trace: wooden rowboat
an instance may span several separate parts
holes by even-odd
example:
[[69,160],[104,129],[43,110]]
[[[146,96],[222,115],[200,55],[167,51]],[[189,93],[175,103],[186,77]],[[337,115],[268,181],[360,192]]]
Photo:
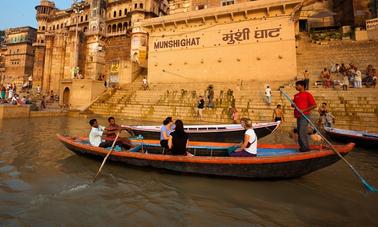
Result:
[[[300,153],[296,151],[299,148],[295,145],[266,145],[260,144],[258,147],[258,157],[232,157],[198,156],[179,156],[156,154],[151,154],[149,151],[155,150],[159,141],[147,140],[143,140],[143,144],[141,141],[136,141],[136,147],[127,151],[118,152],[113,151],[109,158],[110,161],[121,162],[129,165],[162,169],[183,173],[245,178],[262,179],[281,179],[299,177],[330,165],[338,161],[339,157],[332,151],[328,149],[322,149],[318,146],[311,146],[312,151]],[[110,151],[107,149],[91,146],[86,139],[77,139],[67,136],[57,135],[58,140],[68,149],[80,155],[92,157],[102,158]],[[193,153],[195,149],[227,149],[236,145],[235,143],[192,142],[190,142],[188,150]],[[336,145],[335,148],[343,155],[347,155],[353,148],[355,144],[351,143],[346,145]]]
[[325,132],[326,132],[331,138],[343,141],[352,142],[365,147],[376,148],[378,147],[378,134],[376,133],[371,133],[364,131],[347,130],[330,127],[324,127]]
[[[240,142],[243,137],[245,130],[240,124],[224,124],[222,125],[186,125],[184,128],[189,135],[190,140],[197,141],[229,142]],[[147,139],[153,139],[160,140],[160,130],[161,126],[123,126],[128,127],[137,135],[141,135]],[[268,135],[272,133],[277,129],[280,124],[280,121],[276,122],[262,123],[257,123],[253,124],[253,128],[258,138],[261,138]]]

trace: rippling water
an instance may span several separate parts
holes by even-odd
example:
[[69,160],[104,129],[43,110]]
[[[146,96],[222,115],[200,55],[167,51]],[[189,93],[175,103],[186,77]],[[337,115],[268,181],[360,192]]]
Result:
[[[339,162],[332,166],[297,179],[281,181],[258,181],[203,177],[198,176],[173,174],[168,172],[137,168],[107,163],[96,183],[91,183],[99,167],[100,162],[75,155],[61,145],[55,138],[55,133],[65,133],[76,136],[84,135],[89,131],[88,119],[76,118],[36,118],[0,121],[0,226],[115,226],[135,225],[146,226],[242,226],[250,225],[265,226],[378,226],[377,210],[378,206],[378,193],[366,193],[358,180],[343,162]],[[378,187],[378,150],[355,149],[347,158],[370,183]],[[284,132],[278,132],[260,142],[290,142]]]

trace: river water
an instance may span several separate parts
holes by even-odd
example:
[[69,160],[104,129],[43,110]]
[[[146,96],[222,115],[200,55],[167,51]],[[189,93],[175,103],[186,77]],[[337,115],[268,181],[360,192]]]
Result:
[[[179,174],[107,163],[95,184],[91,182],[100,165],[99,161],[78,156],[66,149],[55,138],[55,133],[64,133],[76,136],[85,134],[89,131],[88,118],[67,118],[41,118],[6,120],[0,121],[0,226],[142,226],[245,226],[249,225],[264,226],[378,226],[378,193],[367,193],[361,186],[360,182],[342,161],[329,167],[297,179],[278,181],[259,181],[205,177]],[[347,158],[370,183],[378,187],[378,152],[373,150],[355,149]],[[283,131],[270,136],[259,142],[291,142]]]

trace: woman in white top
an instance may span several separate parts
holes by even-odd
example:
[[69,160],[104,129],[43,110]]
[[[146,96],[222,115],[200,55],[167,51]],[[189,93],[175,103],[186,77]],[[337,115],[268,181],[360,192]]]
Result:
[[230,156],[235,157],[256,157],[257,153],[257,137],[252,127],[252,121],[248,118],[242,118],[241,120],[241,124],[246,130],[245,134],[244,135],[243,141],[240,146],[240,148],[236,149],[234,152],[230,153]]

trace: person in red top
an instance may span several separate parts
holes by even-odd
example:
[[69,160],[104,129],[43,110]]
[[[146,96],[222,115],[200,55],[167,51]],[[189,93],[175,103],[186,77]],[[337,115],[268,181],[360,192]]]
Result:
[[[316,108],[318,106],[317,105],[312,94],[306,91],[305,90],[305,82],[303,81],[297,81],[296,84],[296,90],[299,91],[294,97],[294,102],[299,109],[307,116],[309,115],[311,110]],[[307,132],[308,123],[306,119],[300,112],[295,109],[294,110],[294,117],[297,118],[298,143],[300,147],[299,151],[301,152],[305,152],[310,150],[309,147],[309,140]]]

